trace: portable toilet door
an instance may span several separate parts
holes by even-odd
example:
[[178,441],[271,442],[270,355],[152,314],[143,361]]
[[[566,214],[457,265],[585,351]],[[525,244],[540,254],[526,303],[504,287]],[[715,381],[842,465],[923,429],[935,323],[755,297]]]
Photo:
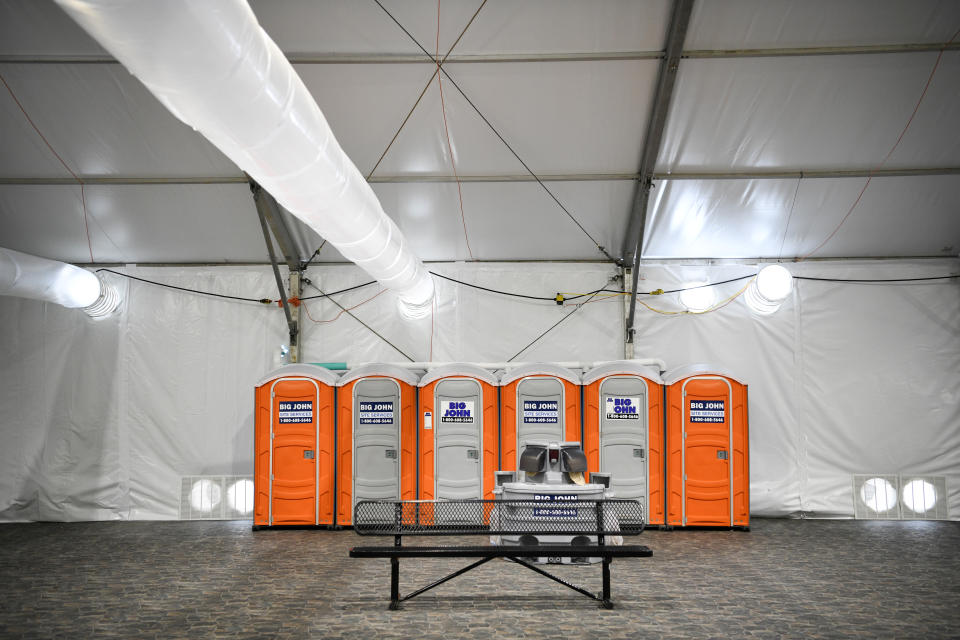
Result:
[[610,473],[612,486],[617,498],[636,499],[643,503],[646,524],[664,525],[662,383],[658,370],[629,361],[618,361],[599,365],[583,375],[584,401],[584,437],[583,448],[587,458],[589,470]]
[[747,385],[722,369],[707,365],[692,365],[669,372],[664,376],[667,392],[667,524],[679,526],[706,526],[749,527],[749,474]]
[[416,498],[416,386],[419,376],[397,366],[371,364],[350,370],[339,380],[338,405],[337,492],[337,525],[351,525],[354,506],[358,500],[411,500]]
[[254,528],[289,525],[334,525],[334,510],[335,390],[337,376],[325,368],[307,364],[295,364],[282,367],[268,374],[257,383],[255,391]]
[[501,470],[514,470],[518,468],[519,456],[527,442],[544,442],[581,441],[580,402],[580,377],[577,373],[557,365],[540,363],[520,366],[507,372],[501,379]]
[[462,363],[445,365],[429,371],[420,381],[420,413],[421,417],[420,454],[420,498],[428,500],[467,499],[493,499],[494,473],[498,468],[498,380],[492,373],[475,365]]

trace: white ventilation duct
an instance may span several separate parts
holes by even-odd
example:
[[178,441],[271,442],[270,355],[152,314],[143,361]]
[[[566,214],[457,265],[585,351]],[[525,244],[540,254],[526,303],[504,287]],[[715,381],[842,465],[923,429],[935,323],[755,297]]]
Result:
[[777,311],[792,291],[793,285],[792,275],[784,266],[773,264],[762,267],[756,277],[750,284],[745,294],[745,300],[749,308],[754,312],[760,315],[770,315]]
[[20,297],[50,302],[69,308],[81,308],[92,317],[96,318],[110,315],[119,305],[119,296],[115,288],[102,280],[96,274],[72,265],[7,249],[0,248],[0,295]]
[[279,48],[259,25],[249,6],[242,0],[128,0],[57,0],[58,4],[141,81],[178,118],[200,132],[290,211],[335,246],[341,253],[399,296],[402,310],[412,317],[428,314],[434,295],[434,283],[420,260],[407,247],[398,227],[384,212],[375,194],[336,140],[316,102]]

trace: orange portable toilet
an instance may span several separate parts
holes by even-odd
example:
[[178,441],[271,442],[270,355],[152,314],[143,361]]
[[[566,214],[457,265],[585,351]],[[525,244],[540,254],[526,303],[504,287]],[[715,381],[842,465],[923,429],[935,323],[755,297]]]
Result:
[[335,390],[337,376],[325,368],[307,364],[295,364],[282,367],[264,376],[255,387],[254,477],[254,528],[288,525],[334,525],[334,508]]
[[584,437],[583,448],[587,458],[588,470],[611,473],[611,484],[617,498],[636,499],[644,505],[646,524],[664,525],[664,467],[663,444],[662,380],[657,370],[631,361],[616,361],[597,366],[584,374],[582,382],[584,393]]
[[667,524],[678,526],[702,526],[749,527],[748,401],[746,384],[721,368],[705,365],[691,365],[668,372],[663,378],[667,387]]
[[493,499],[494,471],[498,469],[498,380],[494,374],[473,364],[455,363],[432,369],[420,381],[420,498],[428,500],[437,499]]
[[526,442],[542,442],[581,441],[580,404],[580,376],[571,370],[552,364],[536,363],[518,367],[507,372],[501,379],[501,435],[500,442],[501,458],[500,470],[514,470],[518,468],[519,456]]
[[393,365],[371,364],[350,370],[338,381],[337,484],[337,525],[351,525],[355,503],[363,499],[411,500],[416,498],[416,387],[419,377],[408,370]]

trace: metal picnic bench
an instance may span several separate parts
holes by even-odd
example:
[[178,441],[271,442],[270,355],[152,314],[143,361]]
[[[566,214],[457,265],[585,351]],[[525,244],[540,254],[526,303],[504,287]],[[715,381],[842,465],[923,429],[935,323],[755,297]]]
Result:
[[[568,502],[564,503],[536,500],[358,501],[352,522],[356,533],[363,536],[393,536],[393,546],[360,546],[350,549],[349,556],[353,558],[389,558],[391,562],[390,610],[398,609],[401,602],[408,600],[496,558],[505,558],[600,602],[600,607],[613,608],[610,590],[610,564],[614,558],[651,557],[653,552],[647,546],[610,544],[610,536],[629,536],[641,534],[644,526],[643,506],[636,500],[606,499]],[[401,597],[399,593],[399,558],[480,558],[474,562],[428,585]],[[602,593],[598,595],[551,574],[527,560],[545,557],[556,559],[569,558],[573,562],[586,562],[591,558],[599,558],[602,564]],[[427,546],[402,546],[404,536],[449,536],[453,535],[476,535],[519,538],[514,544]],[[570,543],[540,545],[536,536],[571,536]]]

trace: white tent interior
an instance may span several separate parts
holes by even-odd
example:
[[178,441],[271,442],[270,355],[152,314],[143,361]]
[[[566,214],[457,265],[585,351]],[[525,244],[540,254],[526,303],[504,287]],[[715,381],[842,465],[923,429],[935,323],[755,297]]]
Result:
[[[716,311],[684,314],[676,293],[638,296],[633,355],[663,358],[670,367],[696,362],[720,363],[750,384],[751,510],[755,515],[852,517],[855,473],[945,475],[950,519],[960,519],[960,280],[960,233],[960,3],[943,0],[738,0],[693,2],[669,101],[657,98],[674,3],[666,0],[582,1],[441,0],[411,0],[251,2],[259,23],[292,62],[344,148],[416,253],[434,273],[479,286],[546,299],[517,298],[436,278],[437,302],[426,320],[405,320],[376,284],[304,303],[303,361],[599,361],[625,357],[625,296],[598,295],[556,305],[553,295],[630,287],[628,272],[638,248],[637,292],[670,291],[695,283],[715,283]],[[52,1],[2,0],[0,4],[0,247],[93,268],[105,268],[124,298],[119,312],[103,320],[39,301],[0,296],[0,520],[175,519],[182,476],[252,473],[253,383],[276,362],[288,328],[278,305],[206,296],[143,281],[250,299],[279,297],[246,176],[211,143],[173,116],[148,90]],[[327,244],[298,220],[284,214],[315,295],[369,283],[369,277]],[[792,295],[773,316],[756,316],[737,296],[764,262],[781,262],[797,277]],[[666,118],[651,150],[650,123],[658,111]],[[440,86],[433,55],[449,53]],[[639,197],[645,178],[653,184],[648,201]]]

